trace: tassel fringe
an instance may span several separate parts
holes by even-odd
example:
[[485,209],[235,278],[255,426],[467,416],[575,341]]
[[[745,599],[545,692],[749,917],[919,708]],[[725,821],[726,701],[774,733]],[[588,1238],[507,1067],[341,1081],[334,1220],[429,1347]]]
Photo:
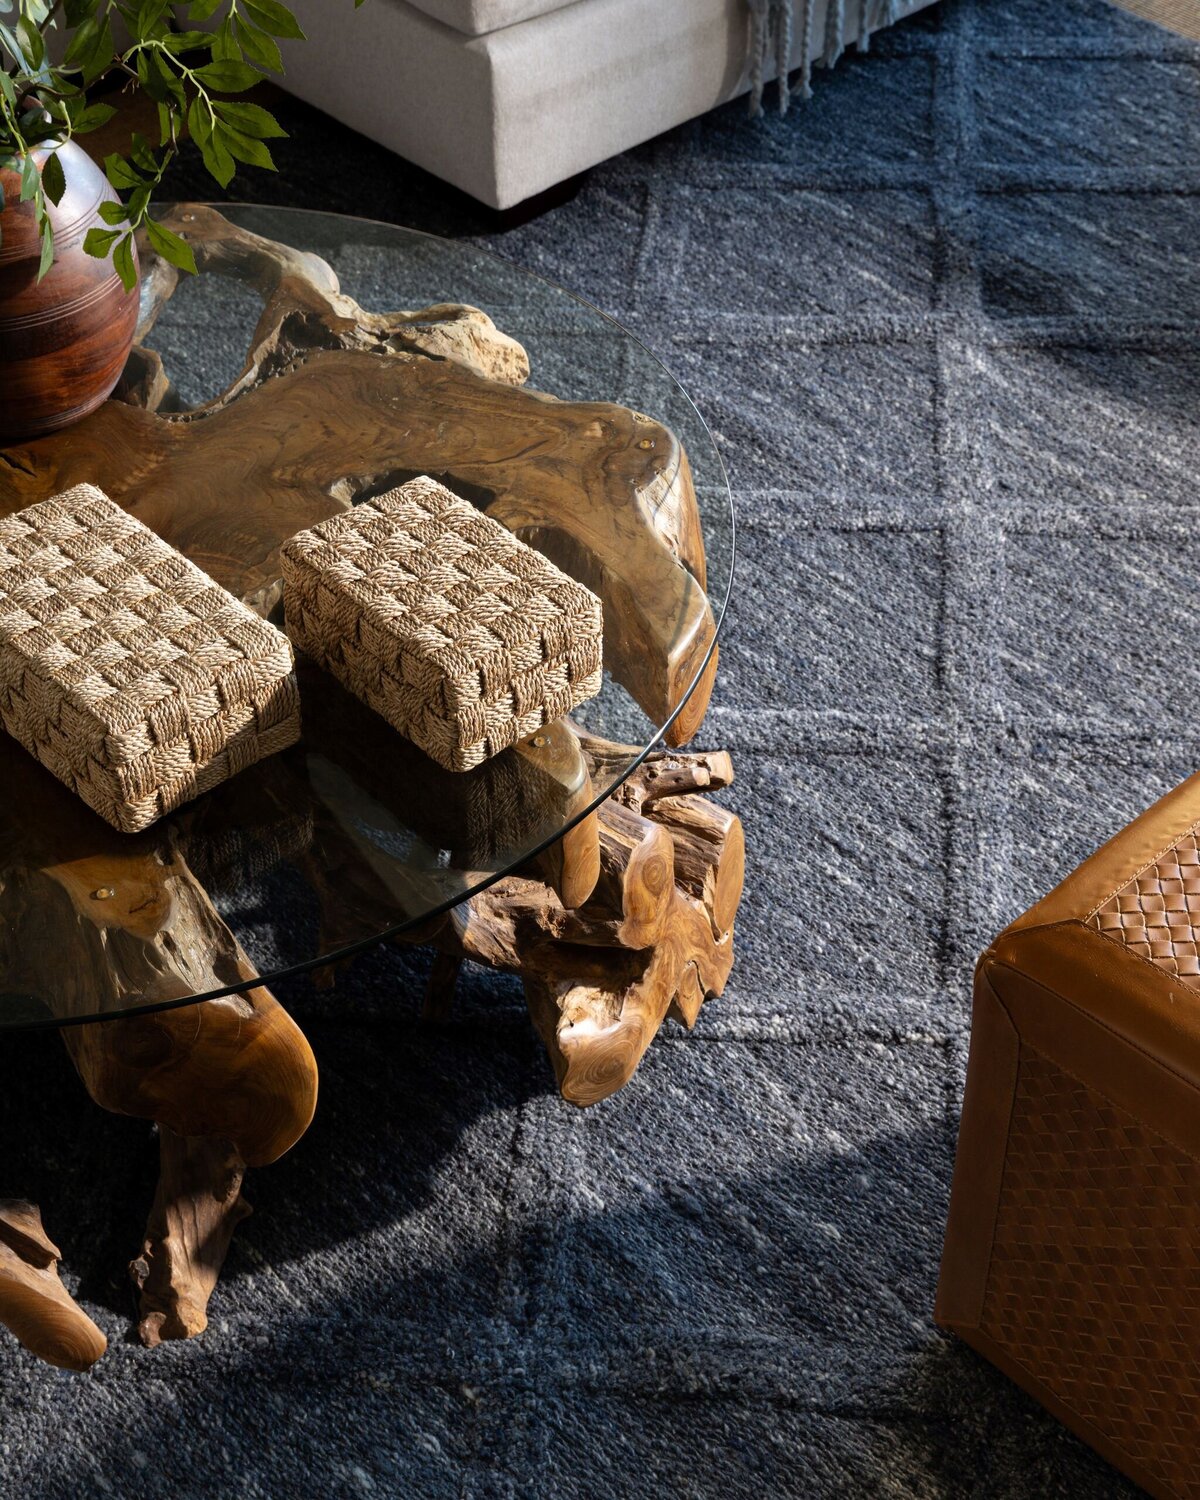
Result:
[[825,40],[822,64],[826,67],[834,67],[844,51],[845,0],[829,0],[826,18]]
[[[803,6],[801,32],[801,97],[805,100],[811,99],[811,46],[814,0],[802,0]],[[836,4],[839,0],[830,0],[830,4]]]
[[[791,96],[789,65],[792,52],[794,17],[798,9],[800,30],[799,92],[802,99],[811,98],[811,45],[815,0],[747,0],[749,11],[749,43],[750,115],[755,118],[762,113],[766,69],[773,59],[778,83],[778,112],[782,116],[787,114]],[[900,0],[857,0],[857,51],[868,52],[871,32],[877,25],[889,26],[899,18]],[[828,0],[821,60],[824,67],[834,67],[846,49],[846,12],[851,0]]]
[[865,53],[869,51],[871,29],[871,15],[872,7],[871,0],[859,0],[859,21],[857,49],[859,53]]

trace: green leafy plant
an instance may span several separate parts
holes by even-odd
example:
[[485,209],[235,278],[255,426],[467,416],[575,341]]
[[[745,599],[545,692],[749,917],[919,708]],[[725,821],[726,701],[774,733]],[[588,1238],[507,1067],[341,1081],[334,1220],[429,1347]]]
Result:
[[[113,105],[95,97],[97,85],[115,75],[142,89],[157,105],[159,130],[156,144],[133,131],[127,152],[109,155],[103,164],[109,181],[125,201],[100,205],[104,226],[90,229],[83,247],[96,258],[111,254],[126,289],[134,286],[133,235],[143,226],[153,248],[175,267],[196,270],[189,245],[154,220],[150,212],[153,198],[186,133],[197,144],[207,170],[224,189],[241,163],[276,170],[267,141],[287,134],[263,106],[238,98],[270,72],[282,72],[278,39],[305,39],[296,18],[281,0],[196,0],[172,6],[171,0],[0,0],[0,164],[20,173],[20,201],[34,203],[40,235],[39,281],[53,263],[54,243],[47,203],[59,203],[66,185],[56,147],[107,123],[116,112]],[[36,152],[47,152],[39,170]]]

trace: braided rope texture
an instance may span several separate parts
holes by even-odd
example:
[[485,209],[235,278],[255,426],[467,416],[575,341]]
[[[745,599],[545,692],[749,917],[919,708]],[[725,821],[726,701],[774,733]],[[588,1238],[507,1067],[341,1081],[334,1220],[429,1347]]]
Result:
[[82,485],[0,521],[0,725],[98,814],[122,832],[138,832],[176,808],[299,738],[300,717],[291,646],[283,634],[254,613],[94,486]]
[[420,477],[291,538],[281,549],[287,628],[293,642],[438,763],[449,770],[468,770],[559,718],[600,691],[602,671],[602,613],[598,598],[500,525],[429,477]]

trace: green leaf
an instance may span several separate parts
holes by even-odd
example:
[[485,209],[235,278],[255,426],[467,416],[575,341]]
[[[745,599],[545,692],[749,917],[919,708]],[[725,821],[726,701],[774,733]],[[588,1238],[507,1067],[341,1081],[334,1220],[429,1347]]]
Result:
[[44,215],[40,218],[41,250],[37,275],[37,282],[41,282],[53,263],[54,257],[54,244],[53,231],[49,218]]
[[26,15],[22,15],[17,23],[16,30],[23,54],[35,72],[40,69],[45,59],[45,47],[43,38],[32,19]]
[[21,173],[20,202],[28,202],[35,198],[40,191],[40,178],[32,155],[27,154],[22,158]]
[[217,113],[226,123],[243,135],[261,139],[286,138],[287,133],[267,110],[256,104],[228,101],[217,101],[214,106]]
[[205,31],[188,31],[179,33],[172,33],[165,38],[165,44],[173,55],[177,55],[203,47],[208,48],[213,46],[213,35]]
[[130,157],[134,165],[143,172],[152,175],[156,175],[158,170],[158,163],[153,151],[146,139],[139,132],[133,132],[131,142]]
[[0,91],[3,95],[6,102],[12,107],[16,107],[16,92],[11,78],[7,72],[0,68]]
[[84,240],[83,247],[86,253],[95,258],[103,258],[107,256],[112,246],[121,236],[121,231],[116,229],[104,230],[94,227],[88,230]]
[[237,22],[237,35],[245,55],[250,61],[267,70],[277,72],[283,72],[283,63],[277,43],[266,32],[251,24],[240,16]]
[[130,196],[127,207],[130,222],[135,225],[139,223],[145,215],[148,208],[151,192],[151,185],[147,184],[135,190]]
[[192,0],[187,10],[187,16],[188,20],[202,21],[210,18],[224,0]]
[[149,39],[157,36],[169,5],[169,0],[141,0],[133,29],[134,35],[140,39]]
[[76,79],[70,78],[61,68],[53,69],[49,67],[46,71],[46,82],[49,88],[55,91],[55,98],[51,99],[48,107],[52,107],[56,101],[75,106],[82,105],[85,101],[84,94]]
[[53,141],[61,134],[61,127],[39,108],[24,112],[19,118],[20,132],[26,148],[31,148],[48,141]]
[[192,100],[187,113],[188,132],[201,149],[211,134],[212,124],[208,109],[203,100],[197,96]]
[[31,134],[45,129],[51,125],[46,112],[35,96],[31,95],[25,99],[26,106],[19,115],[20,130],[28,143]]
[[227,187],[235,174],[236,166],[233,157],[223,143],[218,132],[215,131],[200,144],[202,158],[207,169],[223,188]]
[[82,95],[78,97],[85,106],[72,116],[72,129],[75,134],[84,134],[100,127],[114,117],[118,111],[112,106],[101,103],[87,105]]
[[186,241],[148,217],[146,221],[146,231],[151,244],[156,251],[172,265],[194,274],[197,270],[192,249]]
[[137,274],[133,257],[133,232],[127,232],[118,242],[113,255],[113,262],[126,292],[131,292],[137,284]]
[[196,78],[207,88],[218,92],[237,93],[250,88],[263,77],[262,73],[244,63],[231,60],[215,61],[196,70]]
[[165,147],[173,138],[173,115],[166,105],[160,102],[157,107],[160,137],[160,147]]
[[95,17],[90,17],[80,23],[73,34],[65,51],[63,60],[65,65],[72,66],[81,62],[89,53],[96,43],[102,29]]
[[168,92],[159,72],[152,68],[150,57],[146,52],[139,52],[136,56],[134,64],[139,80],[151,99],[158,103],[165,103],[168,97]]
[[45,193],[53,204],[58,205],[61,201],[66,187],[64,171],[57,151],[53,151],[46,157],[42,170],[42,185]]
[[238,160],[263,169],[273,171],[277,170],[268,147],[262,141],[244,135],[233,129],[222,126],[220,138],[232,156]]
[[64,13],[66,22],[69,27],[81,26],[87,19],[94,18],[101,0],[65,0]]
[[128,213],[124,204],[118,201],[105,200],[101,202],[98,207],[99,214],[105,224],[112,225],[122,224],[127,221]]
[[83,84],[88,87],[107,69],[114,59],[115,49],[111,22],[106,17],[99,29],[93,47],[80,60]]
[[305,40],[305,35],[291,11],[278,0],[240,0],[254,20],[266,30],[277,37]]
[[174,71],[160,50],[153,50],[139,53],[136,62],[138,76],[150,97],[158,103],[169,103],[173,100],[182,110],[185,100],[185,95],[181,79]]
[[104,170],[110,184],[119,191],[139,187],[142,183],[142,177],[124,158],[114,152],[106,157],[104,163]]
[[212,34],[212,56],[214,61],[221,60],[240,62],[242,58],[242,52],[234,33],[232,18],[227,17],[216,32]]
[[19,66],[23,66],[22,51],[14,33],[8,26],[0,24],[0,43],[10,56]]

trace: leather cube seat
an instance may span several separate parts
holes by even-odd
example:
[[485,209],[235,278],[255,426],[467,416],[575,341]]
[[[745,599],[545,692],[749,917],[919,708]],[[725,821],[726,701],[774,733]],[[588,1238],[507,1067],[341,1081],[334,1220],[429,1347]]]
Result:
[[1200,1497],[1200,779],[1197,775],[1138,818],[1002,934],[984,954],[977,969],[969,1066],[936,1316],[1154,1496]]

